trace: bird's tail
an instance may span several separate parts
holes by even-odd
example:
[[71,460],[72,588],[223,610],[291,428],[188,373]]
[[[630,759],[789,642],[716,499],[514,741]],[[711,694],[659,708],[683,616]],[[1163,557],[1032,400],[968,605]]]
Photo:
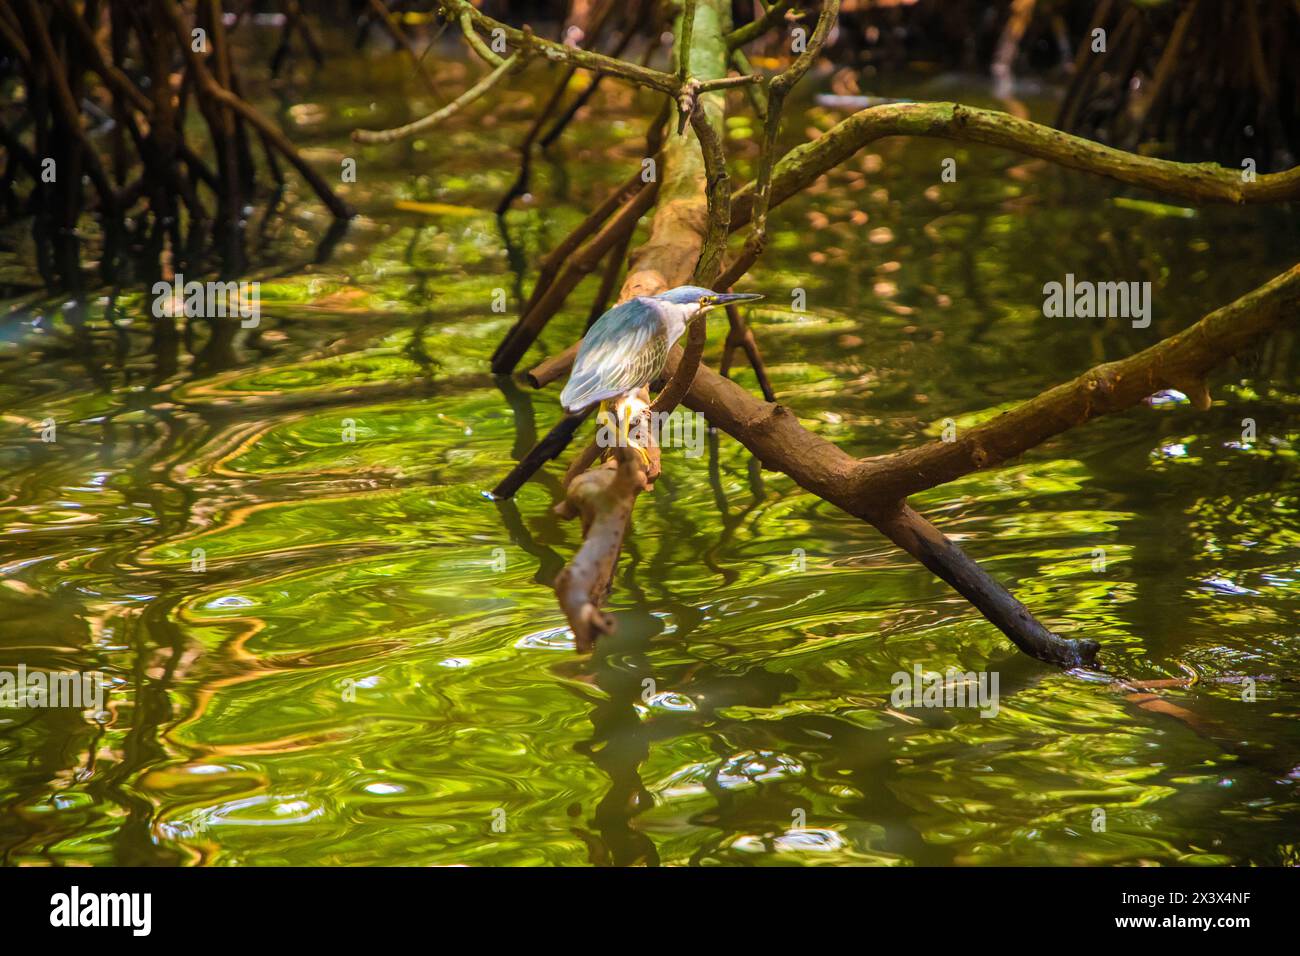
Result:
[[594,404],[578,412],[566,414],[517,464],[511,471],[490,493],[497,499],[506,499],[512,497],[524,483],[548,461],[558,456],[569,444],[577,430],[595,408]]

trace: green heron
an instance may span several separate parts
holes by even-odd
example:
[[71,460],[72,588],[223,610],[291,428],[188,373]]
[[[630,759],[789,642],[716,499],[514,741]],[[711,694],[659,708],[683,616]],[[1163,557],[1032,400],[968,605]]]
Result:
[[718,306],[762,298],[756,294],[717,293],[697,286],[682,286],[651,297],[639,296],[608,310],[591,325],[581,343],[572,371],[560,398],[566,414],[516,465],[486,497],[496,500],[509,499],[544,463],[560,454],[597,403],[604,414],[611,401],[618,415],[621,441],[636,449],[644,461],[648,457],[643,449],[627,440],[631,422],[637,413],[637,392],[661,374],[669,351],[692,321]]
[[[637,296],[608,310],[589,328],[580,344],[570,377],[561,394],[561,404],[569,414],[582,413],[598,402],[601,416],[607,415],[611,403],[618,423],[620,442],[627,444],[632,413],[628,406],[638,391],[661,375],[670,349],[690,324],[714,308],[732,303],[760,299],[762,295],[747,293],[718,293],[696,286],[681,286],[653,296]],[[638,446],[632,445],[645,460],[646,452]]]

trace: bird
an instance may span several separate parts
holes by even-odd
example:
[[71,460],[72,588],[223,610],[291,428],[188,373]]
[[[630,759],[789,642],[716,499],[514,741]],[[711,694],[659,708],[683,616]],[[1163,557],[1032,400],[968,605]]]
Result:
[[631,421],[636,416],[637,392],[661,375],[670,350],[690,324],[720,306],[764,298],[758,293],[721,293],[687,284],[653,296],[636,296],[604,312],[589,328],[581,342],[568,382],[562,391],[561,400],[565,415],[490,492],[483,492],[488,499],[496,501],[510,499],[545,462],[559,455],[591,412],[597,405],[605,413],[612,401],[619,421],[621,443],[632,446],[648,466],[648,453],[627,439]]
[[648,457],[643,448],[628,441],[628,433],[633,415],[629,405],[639,391],[661,375],[670,350],[690,325],[713,309],[733,303],[752,301],[764,297],[755,293],[720,293],[694,285],[683,285],[653,296],[636,296],[606,311],[594,322],[583,337],[568,380],[560,396],[561,405],[570,416],[585,414],[594,405],[599,404],[599,415],[607,415],[611,405],[618,423],[620,443],[631,445],[648,465]]

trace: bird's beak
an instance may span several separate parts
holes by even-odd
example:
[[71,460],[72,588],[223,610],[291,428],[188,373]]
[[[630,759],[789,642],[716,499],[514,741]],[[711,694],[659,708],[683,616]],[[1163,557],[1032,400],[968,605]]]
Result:
[[713,304],[721,306],[733,303],[744,302],[762,299],[764,295],[753,293],[721,293],[713,296]]

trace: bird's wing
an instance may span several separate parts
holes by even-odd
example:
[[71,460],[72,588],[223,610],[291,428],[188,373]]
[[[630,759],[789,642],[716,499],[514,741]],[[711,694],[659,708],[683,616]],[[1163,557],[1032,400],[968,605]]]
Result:
[[566,410],[577,411],[592,404],[633,391],[649,383],[662,371],[668,352],[667,335],[655,309],[655,303],[642,297],[635,297],[605,313],[588,331],[582,341],[569,379],[561,395],[561,403]]

